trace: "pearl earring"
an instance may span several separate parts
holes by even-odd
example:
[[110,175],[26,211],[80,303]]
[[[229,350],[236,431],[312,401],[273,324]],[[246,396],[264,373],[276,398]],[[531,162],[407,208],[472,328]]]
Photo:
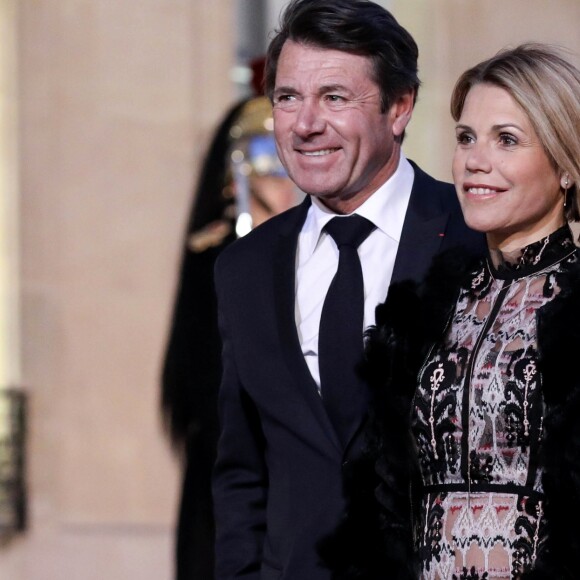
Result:
[[567,174],[565,178],[564,191],[564,206],[562,207],[566,208],[567,206],[567,200],[568,196],[567,192],[568,192],[569,181],[569,177]]

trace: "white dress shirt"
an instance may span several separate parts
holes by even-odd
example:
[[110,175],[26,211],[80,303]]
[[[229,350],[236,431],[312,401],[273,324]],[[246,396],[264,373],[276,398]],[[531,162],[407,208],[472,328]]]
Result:
[[[413,168],[402,154],[397,169],[388,181],[384,184],[354,212],[370,220],[377,227],[358,248],[363,273],[365,302],[364,309],[364,328],[375,323],[375,306],[385,300],[390,282],[414,178]],[[296,270],[296,294],[295,317],[302,351],[310,371],[316,382],[320,387],[320,376],[318,362],[318,336],[323,303],[330,284],[338,268],[339,251],[332,237],[323,229],[327,222],[337,216],[313,196],[311,205],[298,239]]]

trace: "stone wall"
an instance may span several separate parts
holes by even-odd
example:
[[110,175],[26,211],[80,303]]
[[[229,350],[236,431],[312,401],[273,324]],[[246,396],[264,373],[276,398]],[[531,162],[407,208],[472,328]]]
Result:
[[15,24],[19,36],[21,288],[22,382],[29,395],[28,481],[30,505],[29,530],[0,550],[0,577],[15,580],[55,580],[65,578],[89,580],[170,579],[172,566],[172,533],[178,486],[178,466],[170,451],[159,420],[159,370],[166,337],[184,229],[199,163],[216,123],[234,97],[228,75],[232,57],[232,0],[21,0]]

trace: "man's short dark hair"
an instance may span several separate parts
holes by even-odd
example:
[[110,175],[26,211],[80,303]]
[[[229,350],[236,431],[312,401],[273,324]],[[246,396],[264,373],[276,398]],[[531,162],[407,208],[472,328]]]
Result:
[[266,94],[272,99],[279,57],[284,43],[289,40],[309,46],[337,50],[368,57],[373,67],[374,79],[381,91],[381,110],[385,113],[399,96],[411,90],[416,94],[420,83],[417,73],[418,48],[413,38],[396,20],[390,12],[370,0],[292,0],[282,14],[279,29],[268,46],[265,76]]

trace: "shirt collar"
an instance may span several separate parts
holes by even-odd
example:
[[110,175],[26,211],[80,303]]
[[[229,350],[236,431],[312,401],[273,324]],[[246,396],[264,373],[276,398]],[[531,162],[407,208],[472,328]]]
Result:
[[[398,243],[400,239],[414,178],[414,169],[402,153],[396,170],[390,178],[359,207],[353,212],[366,218],[374,224],[378,229]],[[315,197],[311,196],[312,202],[302,232],[303,249],[308,256],[312,255],[320,239],[322,231],[326,224],[337,215]]]

